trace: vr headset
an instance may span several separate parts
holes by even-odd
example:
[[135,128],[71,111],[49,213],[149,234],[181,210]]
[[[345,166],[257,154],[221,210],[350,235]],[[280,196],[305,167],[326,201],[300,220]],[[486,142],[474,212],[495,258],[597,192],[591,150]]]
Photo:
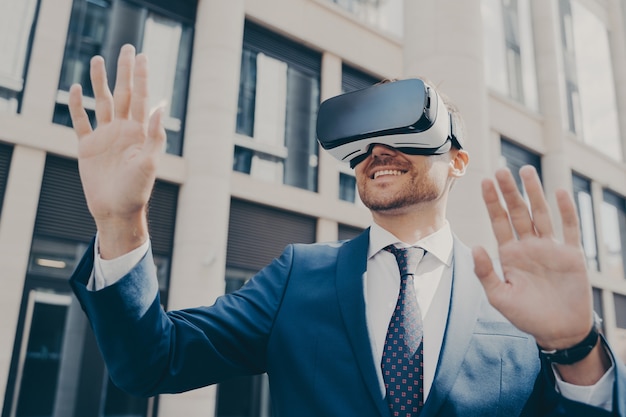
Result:
[[321,103],[318,113],[316,129],[317,138],[322,147],[337,159],[350,163],[352,169],[368,156],[374,144],[381,144],[395,148],[404,153],[416,155],[431,155],[442,154],[450,150],[451,145],[461,149],[461,145],[454,133],[452,120],[443,100],[435,90],[419,79],[407,79],[377,85],[333,97]]

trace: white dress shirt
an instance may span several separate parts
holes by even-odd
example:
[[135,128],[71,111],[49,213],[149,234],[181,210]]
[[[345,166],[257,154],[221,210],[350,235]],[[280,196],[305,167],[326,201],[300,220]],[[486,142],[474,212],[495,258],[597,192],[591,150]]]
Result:
[[[446,325],[452,278],[451,270],[453,241],[448,223],[440,230],[417,242],[411,244],[400,242],[394,235],[374,223],[370,231],[370,243],[368,252],[367,271],[364,275],[364,287],[366,306],[367,323],[375,363],[381,363],[387,329],[397,301],[400,284],[399,269],[394,255],[382,249],[391,244],[401,247],[416,246],[427,251],[414,272],[414,286],[423,321],[424,340],[424,399],[426,399],[431,387]],[[378,376],[382,394],[386,395],[381,368],[377,366]]]
[[[380,365],[388,325],[397,301],[400,283],[399,269],[394,255],[381,249],[391,244],[395,244],[399,247],[417,246],[423,248],[427,253],[417,266],[414,277],[415,293],[422,313],[424,334],[424,400],[426,400],[432,385],[445,330],[452,284],[452,269],[453,243],[452,233],[448,221],[442,228],[417,242],[401,242],[393,235],[373,222],[370,231],[370,244],[368,252],[367,271],[364,275],[364,294],[366,305],[366,317],[371,346],[381,389],[381,395],[385,395],[384,382]],[[150,242],[146,241],[143,245],[120,257],[112,260],[104,260],[100,258],[96,244],[94,266],[87,288],[96,291],[113,284],[125,275],[140,261],[150,248]],[[613,366],[607,372],[594,386],[578,386],[563,382],[555,370],[557,390],[567,398],[603,408],[610,411],[612,407],[612,388],[614,384]]]
[[[391,244],[402,247],[414,246],[423,248],[427,253],[418,265],[414,275],[415,292],[422,314],[424,334],[424,400],[426,400],[432,385],[446,326],[452,285],[453,236],[447,221],[443,227],[432,234],[416,242],[401,242],[395,236],[376,224],[372,224],[370,231],[370,244],[368,252],[367,271],[364,275],[364,287],[368,330],[375,363],[380,364],[388,325],[397,301],[400,284],[400,274],[394,255],[381,249]],[[570,384],[562,380],[555,370],[556,388],[566,398],[611,410],[612,406],[612,389],[614,382],[613,366],[607,372],[594,386],[579,386]],[[377,366],[379,382],[383,396],[385,391],[381,367]]]

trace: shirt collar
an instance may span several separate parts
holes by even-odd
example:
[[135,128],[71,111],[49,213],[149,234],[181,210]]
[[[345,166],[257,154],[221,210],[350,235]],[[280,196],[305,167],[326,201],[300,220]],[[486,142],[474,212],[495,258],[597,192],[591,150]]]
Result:
[[453,240],[451,229],[447,219],[444,224],[440,229],[416,242],[410,243],[401,241],[391,233],[375,223],[372,223],[370,230],[370,240],[368,254],[368,260],[370,259],[385,247],[391,244],[395,244],[399,247],[418,246],[425,250],[447,266],[451,265],[452,258]]

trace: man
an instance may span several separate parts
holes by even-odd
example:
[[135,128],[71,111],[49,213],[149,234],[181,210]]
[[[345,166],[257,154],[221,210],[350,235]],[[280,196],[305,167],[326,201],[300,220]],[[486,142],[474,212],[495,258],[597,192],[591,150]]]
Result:
[[[79,168],[88,205],[99,231],[93,247],[88,250],[72,278],[72,286],[90,320],[113,382],[135,395],[179,392],[215,383],[230,377],[268,372],[274,413],[278,416],[480,416],[484,415],[565,416],[626,416],[626,371],[594,329],[591,291],[580,243],[575,206],[565,191],[558,191],[557,200],[563,224],[564,243],[557,242],[538,175],[529,166],[520,171],[530,203],[530,213],[508,170],[497,171],[496,179],[509,212],[501,205],[493,180],[483,181],[483,195],[498,243],[504,280],[499,279],[484,248],[468,249],[453,236],[445,217],[447,198],[453,182],[464,175],[469,159],[458,138],[444,152],[421,155],[407,149],[387,146],[379,136],[354,163],[359,194],[373,215],[373,226],[355,239],[335,244],[291,245],[239,291],[219,298],[213,306],[165,313],[160,307],[156,276],[149,249],[146,208],[155,177],[155,170],[165,138],[160,111],[147,115],[147,59],[127,44],[120,53],[115,92],[109,92],[102,57],[92,59],[91,77],[96,101],[97,129],[93,130],[82,106],[80,85],[70,90],[70,111],[79,142]],[[419,346],[408,358],[417,373],[390,383],[386,361],[397,353],[386,328],[400,310],[399,327],[407,340],[416,336]],[[391,253],[409,245],[423,248],[423,259],[410,269]],[[394,409],[406,386],[414,402],[400,412]],[[418,326],[401,305],[414,304],[418,301]],[[410,275],[418,292],[413,298],[398,294],[399,285],[411,292]]]

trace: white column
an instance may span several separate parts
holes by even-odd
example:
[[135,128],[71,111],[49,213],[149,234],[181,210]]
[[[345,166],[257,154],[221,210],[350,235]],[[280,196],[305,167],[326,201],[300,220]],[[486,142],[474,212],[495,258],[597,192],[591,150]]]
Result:
[[554,192],[558,188],[572,190],[571,168],[565,152],[566,142],[566,133],[565,122],[567,118],[565,104],[563,59],[560,35],[560,20],[558,8],[558,2],[547,2],[540,0],[531,0],[535,44],[535,50],[539,99],[539,106],[544,117],[543,128],[543,142],[545,146],[545,153],[542,158],[542,172],[544,188],[553,214],[554,223],[557,234],[561,234],[561,224]]
[[[338,161],[320,146],[319,149],[319,159],[318,188],[319,194],[334,199],[338,199],[339,185],[339,170]],[[323,54],[322,61],[320,95],[322,101],[341,93],[342,73],[342,63],[341,58],[333,54],[327,52]]]
[[484,78],[482,23],[480,0],[457,1],[453,0],[435,0],[419,1],[407,0],[403,3],[405,8],[404,35],[404,77],[426,77],[458,106],[466,124],[466,149],[470,155],[469,172],[453,187],[448,206],[448,217],[455,232],[465,243],[489,245],[493,243],[487,216],[481,197],[480,184],[481,179],[492,174],[498,159],[498,153],[490,140],[487,104],[487,90]]
[[66,42],[67,33],[72,4],[72,0],[42,0],[40,7],[26,81],[21,114],[25,117],[31,117],[46,122],[51,122],[54,110],[60,75]]
[[[223,294],[225,286],[224,276],[230,199],[230,179],[232,170],[233,138],[235,130],[244,17],[244,0],[200,0],[198,4],[184,141],[184,155],[187,165],[187,178],[180,189],[170,284],[168,309],[172,309],[211,304],[217,296]],[[159,405],[159,417],[195,416],[202,417],[215,414],[215,388],[211,387],[192,391],[181,395],[161,395]]]
[[626,11],[624,2],[616,0],[609,0],[607,4],[609,20],[609,31],[610,41],[609,43],[616,89],[616,99],[618,110],[618,118],[620,133],[622,152],[622,161],[626,161],[626,62],[626,29],[625,27],[626,19],[625,15]]
[[[338,198],[339,188],[339,169],[338,162],[328,152],[318,145],[319,162],[318,171],[318,193],[326,197],[331,200]],[[320,100],[323,101],[341,93],[342,71],[342,62],[341,58],[333,54],[327,52],[322,55],[322,60],[320,93]],[[316,232],[316,241],[332,241],[337,239],[338,227],[337,222],[320,217],[317,221]]]
[[0,334],[4,335],[0,340],[0,393],[5,393],[10,366],[20,307],[21,300],[27,269],[34,223],[36,215],[39,193],[44,171],[46,152],[18,145],[14,147],[4,198],[4,203],[0,220],[0,270],[2,274],[0,281],[0,304],[3,312],[0,316]]

